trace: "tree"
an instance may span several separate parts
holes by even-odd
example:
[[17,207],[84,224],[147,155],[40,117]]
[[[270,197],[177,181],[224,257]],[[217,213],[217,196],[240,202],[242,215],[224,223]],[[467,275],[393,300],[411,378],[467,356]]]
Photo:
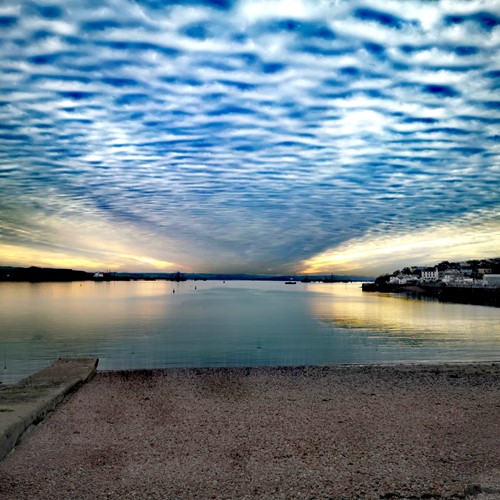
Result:
[[382,284],[388,283],[390,279],[391,275],[389,274],[385,274],[380,276],[375,279],[375,284],[379,285]]

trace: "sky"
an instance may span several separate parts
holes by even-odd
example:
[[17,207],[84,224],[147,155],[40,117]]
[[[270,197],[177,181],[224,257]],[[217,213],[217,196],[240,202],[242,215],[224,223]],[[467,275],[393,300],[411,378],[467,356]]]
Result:
[[500,3],[496,0],[441,1],[243,0],[105,0],[98,2],[0,0],[0,265],[67,267],[76,269],[148,272],[309,273],[376,275],[410,265],[431,265],[438,262],[500,256]]

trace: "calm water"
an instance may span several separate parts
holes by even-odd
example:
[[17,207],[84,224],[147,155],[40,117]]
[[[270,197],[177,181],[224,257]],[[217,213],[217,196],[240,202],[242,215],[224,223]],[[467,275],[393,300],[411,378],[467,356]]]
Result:
[[45,366],[58,357],[100,357],[99,369],[284,365],[357,363],[500,360],[500,309],[415,300],[362,292],[359,284],[306,284],[288,285],[272,282],[188,282],[176,284],[160,281],[149,282],[73,283],[0,283],[0,381],[11,383]]

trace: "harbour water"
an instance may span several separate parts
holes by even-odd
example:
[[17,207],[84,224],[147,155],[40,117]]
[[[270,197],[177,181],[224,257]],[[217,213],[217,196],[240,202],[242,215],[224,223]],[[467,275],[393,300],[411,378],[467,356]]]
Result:
[[135,282],[0,283],[0,382],[12,383],[40,369],[59,357],[98,357],[100,370],[144,368],[290,365],[320,365],[344,363],[362,363],[500,361],[500,308],[408,299],[382,294],[361,292],[361,283],[341,284],[299,283],[287,286],[283,282],[237,281],[190,281],[179,283],[160,281],[133,281]]

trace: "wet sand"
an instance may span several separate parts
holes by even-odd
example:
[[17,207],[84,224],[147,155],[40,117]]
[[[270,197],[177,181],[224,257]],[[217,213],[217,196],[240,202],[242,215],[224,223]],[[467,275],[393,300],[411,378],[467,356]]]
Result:
[[0,465],[0,498],[8,500],[28,499],[229,498],[332,498],[339,499],[362,498],[500,498],[500,364],[439,366],[350,366],[299,368],[210,369],[103,372],[64,401],[51,416],[41,423]]

